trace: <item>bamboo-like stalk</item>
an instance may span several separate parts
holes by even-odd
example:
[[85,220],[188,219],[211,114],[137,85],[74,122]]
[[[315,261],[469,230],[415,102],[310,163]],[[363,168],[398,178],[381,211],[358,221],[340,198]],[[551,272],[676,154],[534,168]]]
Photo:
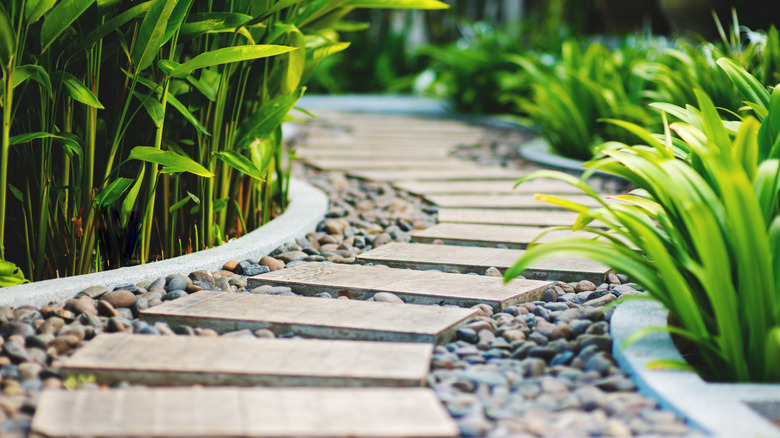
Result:
[[[155,201],[157,185],[159,174],[158,166],[154,163],[149,163],[151,175],[148,190],[148,204],[144,216],[143,234],[141,242],[141,263],[146,263],[150,255],[150,243],[153,223],[154,219]],[[154,147],[160,150],[162,145],[163,132],[165,125],[165,118],[163,117],[160,125],[156,131]],[[165,114],[170,81],[165,79],[161,99],[161,103],[163,114]]]
[[10,137],[11,111],[13,99],[13,76],[14,70],[12,65],[7,69],[3,68],[3,80],[5,88],[5,92],[3,102],[3,119],[2,142],[0,153],[0,259],[5,260],[5,253],[4,249],[5,239],[5,234],[6,204],[8,189],[8,160],[10,145]]

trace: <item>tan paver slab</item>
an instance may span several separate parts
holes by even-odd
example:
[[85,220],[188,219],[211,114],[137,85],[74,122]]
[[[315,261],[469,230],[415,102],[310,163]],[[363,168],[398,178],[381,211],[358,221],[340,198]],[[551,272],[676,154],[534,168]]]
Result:
[[[491,248],[392,242],[357,256],[358,260],[365,263],[383,264],[395,268],[430,269],[448,270],[455,269],[463,273],[475,272],[482,275],[489,267],[494,267],[503,272],[514,264],[526,251],[522,250]],[[557,258],[535,262],[522,273],[528,279],[546,280],[577,281],[586,279],[598,284],[602,283],[610,269],[604,265],[586,259],[574,258]]]
[[353,170],[376,169],[450,169],[460,167],[464,165],[463,161],[452,159],[433,159],[427,158],[412,160],[408,159],[400,160],[383,158],[383,159],[347,160],[329,159],[312,159],[310,158],[305,160],[309,165],[322,170]]
[[158,336],[119,334],[100,334],[62,363],[63,376],[94,375],[100,383],[117,384],[123,381],[156,386],[182,385],[269,386],[423,386],[429,370],[433,348],[432,344],[387,342],[341,341],[310,339],[267,339],[220,338],[185,336]]
[[424,388],[214,388],[193,387],[189,388],[130,388],[99,391],[43,391],[32,424],[32,432],[50,437],[152,437],[157,438],[196,437],[445,437],[458,435],[458,429],[432,390]]
[[[427,195],[425,196],[428,201],[440,207],[449,208],[478,208],[501,209],[523,209],[546,210],[560,210],[563,208],[553,204],[536,200],[532,194],[466,194],[464,195]],[[601,205],[591,197],[583,195],[559,195],[559,197],[590,207],[597,207]]]
[[[529,243],[533,241],[543,230],[537,227],[449,223],[441,223],[429,228],[412,234],[412,241],[419,243],[432,243],[437,240],[441,240],[444,244],[474,246],[482,246],[495,247],[503,244],[506,248],[517,249],[526,249]],[[547,234],[538,241],[542,242],[575,235],[572,231],[565,230],[558,230]]]
[[411,180],[421,181],[444,180],[494,180],[498,179],[503,180],[510,178],[518,178],[526,172],[521,171],[480,166],[475,166],[469,167],[464,165],[462,168],[454,169],[403,170],[381,170],[349,171],[348,173],[355,177],[377,181],[389,182]]
[[352,136],[344,137],[323,136],[319,137],[308,137],[304,144],[311,145],[332,145],[336,144],[349,145],[393,147],[403,146],[410,147],[430,148],[434,147],[445,148],[454,148],[462,144],[470,144],[475,142],[464,141],[453,139],[449,140],[443,139],[423,139],[408,137],[380,137],[366,136],[360,137]]
[[139,317],[148,321],[165,321],[169,323],[211,328],[221,332],[245,329],[268,328],[276,332],[288,331],[304,337],[331,339],[414,342],[446,342],[453,337],[456,330],[475,314],[474,310],[448,307],[391,304],[380,302],[240,293],[202,291],[179,299],[170,301],[141,312]]
[[431,160],[447,157],[450,153],[445,149],[419,149],[412,151],[400,149],[363,149],[355,148],[347,149],[343,148],[333,149],[315,148],[303,147],[296,150],[297,156],[301,158],[314,159],[362,160],[371,159],[376,160],[381,159],[400,160],[417,161],[426,159]]
[[402,181],[394,182],[394,187],[419,195],[452,194],[502,194],[525,193],[582,193],[579,189],[575,188],[568,184],[553,180],[535,180],[527,182],[513,190],[516,179],[469,182],[459,181]]
[[509,305],[538,300],[548,282],[529,280],[521,280],[508,285],[503,284],[501,277],[469,276],[440,272],[418,271],[403,269],[394,269],[383,266],[370,266],[324,263],[309,263],[248,278],[248,286],[253,288],[264,284],[288,286],[298,293],[309,294],[326,291],[334,295],[347,293],[350,297],[361,299],[370,298],[377,292],[389,292],[398,296],[408,303],[425,304],[454,304],[462,306],[471,306],[482,303],[488,304],[498,311]]
[[[572,226],[576,221],[578,214],[573,212],[563,211],[533,211],[523,210],[489,209],[441,208],[438,213],[438,222],[444,223],[484,224],[497,225],[526,226],[546,227],[551,226]],[[604,226],[599,222],[593,222],[588,226],[600,228]]]

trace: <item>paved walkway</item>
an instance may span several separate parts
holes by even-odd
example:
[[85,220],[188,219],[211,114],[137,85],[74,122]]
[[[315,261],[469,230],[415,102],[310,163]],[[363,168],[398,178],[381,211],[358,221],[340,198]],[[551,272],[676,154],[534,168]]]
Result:
[[[533,190],[543,190],[577,198],[569,187],[553,182],[533,182],[512,191],[515,180],[530,170],[487,167],[449,157],[458,144],[480,142],[486,134],[485,128],[439,119],[334,112],[305,129],[308,135],[298,154],[310,167],[341,171],[358,178],[387,182],[424,197],[439,207],[439,224],[416,234],[410,243],[392,243],[359,255],[358,264],[309,263],[250,278],[250,286],[287,286],[305,297],[201,292],[142,311],[142,318],[222,331],[282,329],[310,339],[234,339],[101,334],[63,363],[63,375],[91,374],[107,385],[125,381],[156,388],[135,387],[102,391],[50,391],[43,394],[33,422],[33,431],[52,437],[77,436],[410,436],[433,437],[459,435],[458,428],[431,389],[426,387],[433,346],[453,340],[456,330],[471,321],[485,304],[497,313],[511,305],[538,300],[553,280],[603,282],[609,270],[599,264],[577,259],[561,259],[533,265],[524,275],[528,278],[503,285],[499,275],[518,258],[544,225],[570,224],[574,217],[533,200]],[[313,298],[324,292],[351,300]],[[445,272],[456,268],[461,274]]]

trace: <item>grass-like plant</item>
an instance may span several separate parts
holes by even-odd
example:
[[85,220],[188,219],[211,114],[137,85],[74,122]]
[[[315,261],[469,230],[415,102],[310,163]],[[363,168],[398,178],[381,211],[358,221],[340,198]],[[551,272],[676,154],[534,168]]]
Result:
[[560,60],[547,67],[540,57],[533,55],[511,57],[531,79],[533,91],[530,96],[514,96],[518,111],[541,128],[541,134],[556,152],[564,156],[586,160],[593,156],[595,146],[607,140],[629,140],[631,134],[599,121],[604,118],[620,118],[642,124],[650,124],[653,120],[644,106],[645,98],[643,94],[648,82],[644,77],[633,73],[634,65],[647,57],[652,52],[646,48],[639,50],[612,50],[599,43],[587,44],[584,48],[579,40],[566,40],[562,46]]
[[339,30],[359,29],[343,19],[354,8],[447,8],[437,0],[243,0],[196,2],[192,0],[105,1],[87,0],[11,0],[0,5],[0,63],[2,74],[3,129],[0,162],[0,259],[21,266],[32,279],[70,275],[173,256],[212,246],[261,226],[286,206],[289,168],[280,128],[304,91],[304,85],[322,59],[349,46],[339,40]]
[[[542,199],[580,213],[574,228],[594,233],[601,239],[569,238],[532,246],[504,276],[507,281],[517,276],[530,264],[539,259],[563,255],[587,257],[604,263],[626,274],[645,287],[651,297],[661,302],[681,325],[665,329],[690,339],[701,353],[707,365],[701,373],[712,380],[742,382],[780,382],[780,222],[778,196],[780,192],[780,148],[776,147],[780,131],[780,89],[774,92],[761,122],[751,116],[737,122],[724,122],[709,97],[699,89],[696,93],[698,107],[672,109],[684,122],[665,124],[665,134],[654,135],[644,128],[626,122],[614,121],[640,137],[645,144],[633,146],[615,143],[605,144],[600,150],[606,157],[588,162],[586,167],[623,177],[639,187],[630,194],[615,197],[624,202],[608,204],[581,180],[568,175],[545,171],[522,178],[518,183],[538,177],[553,177],[578,186],[602,205],[597,209],[549,196],[536,195]],[[606,233],[586,226],[597,219],[609,229]],[[720,61],[729,67],[735,63]],[[752,86],[744,82],[745,91]]]

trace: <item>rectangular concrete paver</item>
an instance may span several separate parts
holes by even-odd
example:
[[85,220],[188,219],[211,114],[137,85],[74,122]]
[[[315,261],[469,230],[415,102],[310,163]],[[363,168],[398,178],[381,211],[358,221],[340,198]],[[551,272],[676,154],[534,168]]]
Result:
[[290,268],[248,278],[248,287],[255,287],[265,284],[291,287],[296,293],[311,294],[326,291],[334,295],[345,294],[358,299],[371,298],[376,292],[389,292],[398,296],[408,303],[431,304],[454,304],[462,306],[471,306],[482,303],[488,304],[498,311],[509,305],[538,300],[548,282],[529,280],[522,280],[505,285],[499,277],[471,276],[440,272],[417,271],[404,269],[394,269],[383,266],[370,266],[324,263],[307,263]]
[[399,170],[381,170],[349,171],[348,174],[355,177],[377,181],[390,182],[409,180],[421,181],[444,180],[505,180],[509,178],[518,178],[526,172],[522,171],[488,167],[463,165],[463,167],[454,169]]
[[535,193],[539,192],[546,193],[582,193],[579,189],[575,188],[568,184],[552,180],[535,180],[527,182],[513,190],[516,179],[505,180],[468,182],[458,181],[405,181],[393,182],[396,188],[420,195],[449,194],[486,194]]
[[[419,243],[432,243],[439,239],[443,244],[474,246],[482,246],[495,247],[503,244],[506,248],[519,249],[526,249],[529,243],[533,241],[543,230],[537,227],[449,223],[441,223],[429,228],[412,234],[412,241]],[[542,242],[564,237],[573,236],[574,232],[567,230],[557,230],[547,234],[538,241]]]
[[[565,211],[541,211],[494,209],[441,208],[438,212],[438,222],[444,223],[482,224],[499,225],[546,227],[553,226],[572,226],[576,221],[578,214],[573,212]],[[604,227],[601,222],[593,222],[588,226],[599,228]]]
[[456,139],[424,139],[409,137],[377,137],[371,136],[357,137],[353,136],[343,137],[331,137],[311,137],[306,139],[305,145],[353,145],[383,147],[391,148],[399,146],[426,148],[455,148],[459,145],[473,143],[468,141],[463,141]]
[[416,159],[402,159],[404,160],[383,158],[377,159],[349,160],[331,159],[310,159],[305,159],[306,163],[313,167],[323,170],[353,170],[376,169],[425,169],[440,168],[447,169],[456,168],[463,165],[463,162],[455,159],[437,159],[433,160],[428,158]]
[[157,336],[118,334],[100,334],[62,363],[62,376],[94,375],[100,383],[117,384],[123,381],[156,386],[182,385],[285,386],[423,386],[428,373],[433,348],[432,344],[385,342],[343,341],[310,339],[240,338],[181,336]]
[[[427,195],[425,196],[428,201],[440,207],[449,208],[478,208],[501,209],[524,209],[547,210],[560,210],[563,208],[554,204],[538,200],[531,194],[472,194],[452,195],[442,194],[440,195]],[[590,207],[595,207],[599,206],[598,202],[589,196],[564,194],[558,197]]]
[[[463,273],[473,273],[484,274],[489,267],[494,267],[503,272],[514,264],[526,251],[522,250],[411,243],[401,243],[393,242],[359,255],[358,260],[365,263],[383,264],[394,268],[431,269],[447,270],[456,269]],[[598,284],[602,283],[609,271],[608,267],[589,260],[577,258],[557,258],[535,262],[522,273],[527,279],[573,281],[586,279]]]
[[226,332],[235,330],[268,328],[276,332],[291,332],[300,336],[316,338],[412,342],[445,342],[452,338],[456,330],[475,314],[474,310],[446,307],[407,305],[350,300],[240,293],[201,291],[176,300],[169,301],[141,312],[139,317],[148,321],[165,321],[169,323],[212,328],[220,332]]
[[381,159],[414,161],[425,160],[430,161],[446,157],[450,154],[446,149],[427,149],[411,151],[400,149],[350,149],[340,148],[332,149],[303,147],[296,150],[296,155],[301,158],[312,159],[333,159],[357,161],[358,160],[377,160]]
[[432,390],[425,388],[236,388],[228,387],[214,388],[193,387],[189,388],[129,388],[98,391],[43,391],[32,424],[32,432],[50,437],[149,437],[153,438],[204,437],[391,437],[445,437],[458,435],[458,429]]

